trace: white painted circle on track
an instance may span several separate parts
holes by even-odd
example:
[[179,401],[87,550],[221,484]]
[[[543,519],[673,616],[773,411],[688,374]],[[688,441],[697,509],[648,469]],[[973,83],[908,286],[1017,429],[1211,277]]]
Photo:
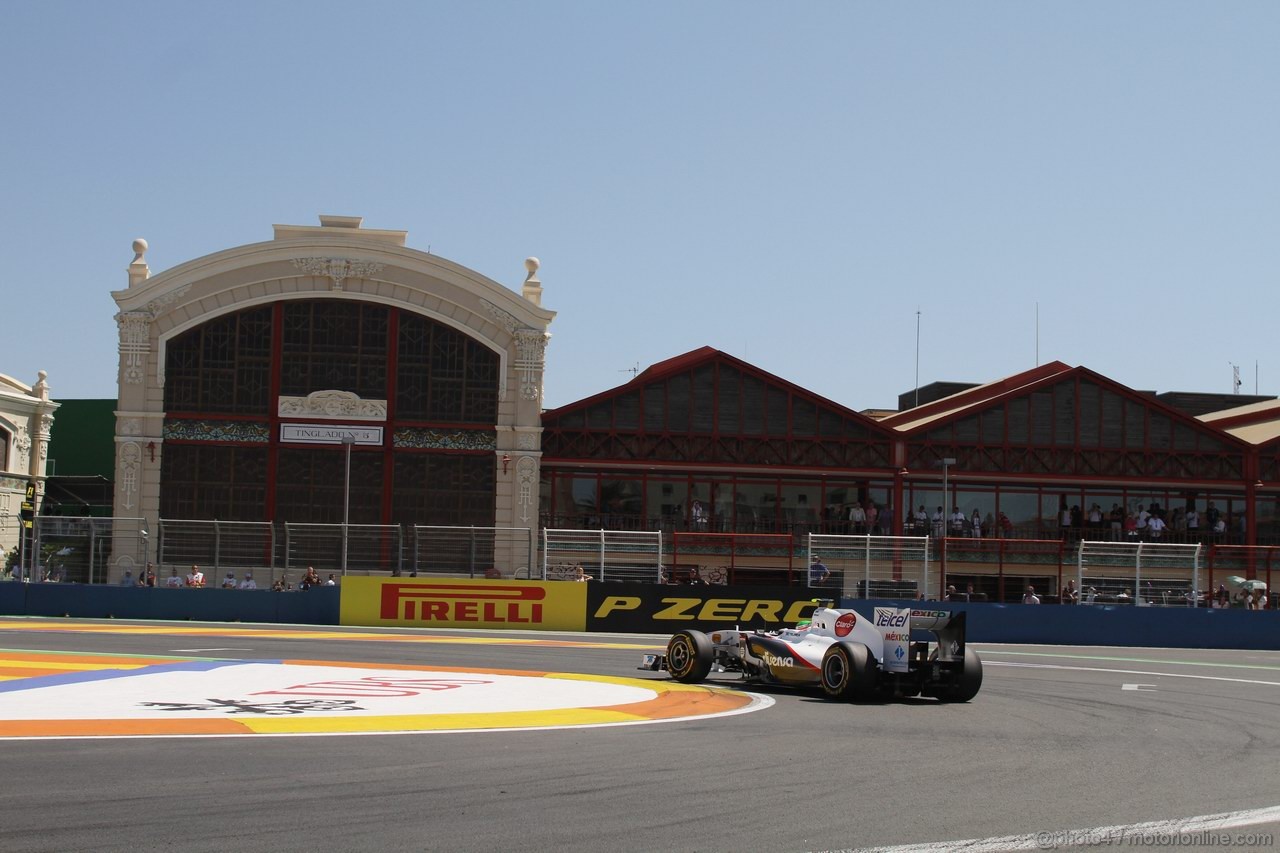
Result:
[[87,708],[99,719],[165,719],[209,716],[218,701],[240,702],[243,707],[225,706],[225,712],[245,715],[290,716],[327,711],[344,717],[416,714],[480,714],[605,707],[641,703],[658,697],[654,690],[614,683],[538,677],[429,670],[382,670],[368,666],[356,669],[249,662],[199,671],[143,671],[114,678],[0,694],[0,719],[82,719]]
[[667,680],[549,672],[473,671],[446,667],[364,664],[329,661],[164,661],[37,653],[10,660],[12,671],[34,673],[0,680],[0,739],[56,738],[329,735],[535,730],[645,724],[728,716],[764,709],[774,704],[770,697],[719,687],[681,684]]

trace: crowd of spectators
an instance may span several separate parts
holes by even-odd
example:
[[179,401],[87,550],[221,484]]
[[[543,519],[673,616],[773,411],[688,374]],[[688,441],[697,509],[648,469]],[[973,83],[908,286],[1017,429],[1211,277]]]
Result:
[[[288,580],[287,574],[273,581],[269,589],[276,591],[307,590],[315,587],[339,585],[336,573],[331,573],[323,581],[314,567],[308,566],[301,581],[296,586]],[[163,587],[170,588],[201,589],[208,585],[204,573],[198,565],[193,565],[185,575],[179,575],[177,567],[171,567],[169,576],[164,578]],[[120,587],[156,587],[158,583],[153,563],[148,563],[145,571],[135,578],[131,570],[126,570],[119,582]],[[239,581],[233,571],[228,571],[218,586],[223,589],[246,590],[257,590],[259,587],[251,570],[246,572]]]

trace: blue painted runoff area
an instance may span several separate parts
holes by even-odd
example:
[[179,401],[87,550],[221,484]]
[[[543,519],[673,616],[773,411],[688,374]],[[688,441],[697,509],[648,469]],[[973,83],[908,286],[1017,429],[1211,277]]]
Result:
[[870,618],[876,605],[966,612],[966,640],[973,642],[1023,644],[1280,650],[1280,613],[1274,610],[1254,611],[1235,609],[1141,607],[1130,605],[1038,605],[861,599],[842,599],[840,605]]
[[2,582],[0,586],[0,614],[49,617],[105,618],[294,624],[335,625],[339,623],[340,587],[322,587],[295,591],[148,588],[59,583]]

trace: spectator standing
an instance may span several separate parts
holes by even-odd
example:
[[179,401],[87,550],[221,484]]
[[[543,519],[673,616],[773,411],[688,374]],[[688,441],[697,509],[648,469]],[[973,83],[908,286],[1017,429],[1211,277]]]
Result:
[[809,580],[810,586],[820,586],[826,582],[830,577],[830,571],[821,561],[820,557],[816,554],[811,557],[811,563],[809,569]]
[[1034,586],[1027,586],[1022,601],[1023,604],[1031,604],[1038,605],[1041,603],[1041,599],[1035,593]]
[[942,506],[938,506],[935,511],[932,517],[932,533],[935,538],[942,538],[944,529],[944,515]]
[[336,586],[338,585],[336,577],[334,573],[330,573],[324,585],[327,586]]
[[1061,603],[1073,605],[1079,603],[1080,597],[1074,579],[1070,579],[1062,591],[1061,598]]
[[313,566],[308,566],[303,578],[300,583],[300,588],[306,590],[315,587],[320,586],[322,582]]
[[171,588],[179,588],[183,586],[183,579],[176,574],[176,567],[171,567],[171,575],[166,580],[166,587]]
[[246,572],[244,577],[239,584],[238,588],[241,590],[255,590],[258,588],[256,582],[253,577],[252,572]]
[[131,587],[135,586],[135,581],[130,570],[126,570],[119,583],[120,586],[125,587]]
[[963,536],[966,519],[958,505],[955,505],[951,516],[950,533],[951,536]]
[[192,565],[191,569],[186,578],[186,586],[194,588],[204,588],[205,584],[205,578],[204,574],[200,569],[198,565]]
[[854,535],[862,535],[866,533],[866,515],[860,503],[856,503],[851,507],[849,518]]
[[1188,535],[1193,539],[1198,537],[1200,532],[1200,517],[1198,512],[1193,505],[1188,510],[1185,517],[1185,524]]
[[1166,527],[1164,520],[1158,515],[1152,515],[1148,520],[1147,524],[1148,538],[1153,541],[1161,539]]
[[145,574],[142,580],[144,586],[154,588],[157,584],[157,579],[153,564],[149,562],[146,566]]
[[979,509],[975,508],[970,521],[971,529],[970,534],[972,538],[979,539],[982,537],[982,520]]
[[1117,541],[1121,539],[1124,525],[1125,513],[1118,503],[1114,503],[1109,513],[1109,521],[1111,532],[1111,538]]
[[874,502],[869,501],[865,511],[866,521],[866,526],[868,533],[874,534],[878,533],[878,524],[879,512]]
[[235,577],[234,572],[228,571],[224,579],[221,584],[221,588],[226,589],[237,589],[237,583]]
[[916,535],[928,535],[929,527],[929,517],[923,504],[921,504],[915,514]]

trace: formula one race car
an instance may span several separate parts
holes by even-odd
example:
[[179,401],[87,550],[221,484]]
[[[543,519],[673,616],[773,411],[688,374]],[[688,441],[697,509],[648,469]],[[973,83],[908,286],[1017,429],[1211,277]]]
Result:
[[[949,702],[967,702],[979,692],[983,675],[981,659],[973,649],[965,648],[965,613],[877,606],[870,621],[851,609],[834,609],[830,601],[821,601],[809,620],[792,628],[770,631],[717,630],[709,634],[694,630],[682,630],[671,636],[665,655],[646,654],[639,670],[668,671],[675,680],[685,683],[703,682],[712,671],[738,673],[749,683],[805,687],[818,685],[832,698],[863,701],[877,698],[926,696]],[[912,632],[931,632],[934,639],[911,640]]]

